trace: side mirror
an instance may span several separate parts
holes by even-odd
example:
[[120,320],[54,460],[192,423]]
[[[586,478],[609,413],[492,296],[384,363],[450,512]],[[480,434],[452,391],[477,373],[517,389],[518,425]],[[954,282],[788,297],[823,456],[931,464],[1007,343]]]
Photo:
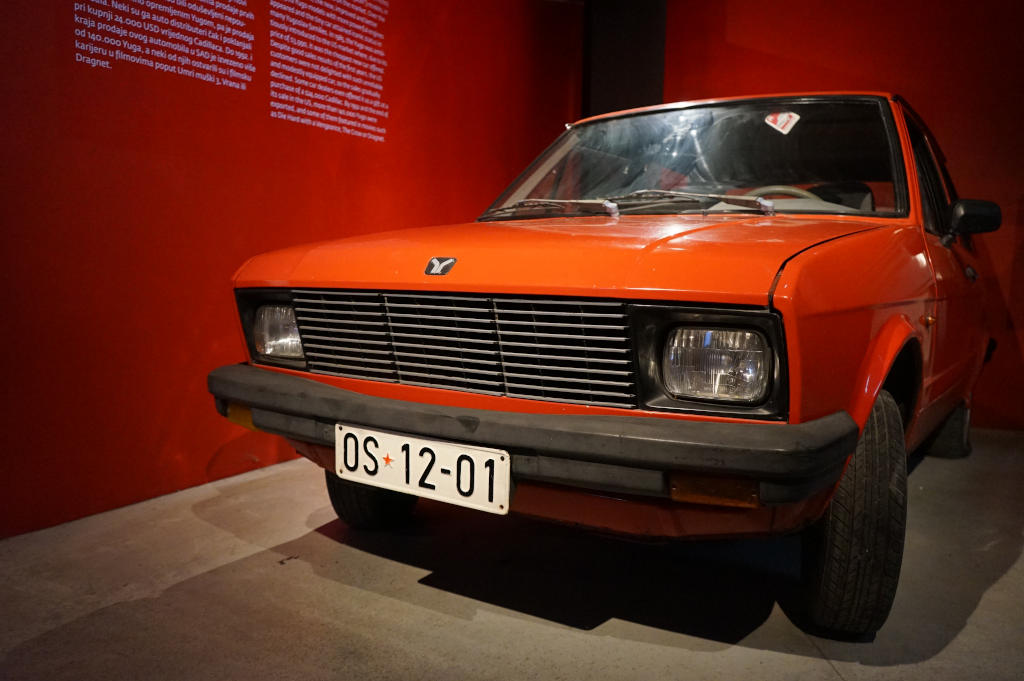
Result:
[[997,203],[981,200],[961,199],[953,204],[951,212],[951,228],[950,233],[954,235],[963,235],[990,232],[997,230],[1001,224],[1001,209]]

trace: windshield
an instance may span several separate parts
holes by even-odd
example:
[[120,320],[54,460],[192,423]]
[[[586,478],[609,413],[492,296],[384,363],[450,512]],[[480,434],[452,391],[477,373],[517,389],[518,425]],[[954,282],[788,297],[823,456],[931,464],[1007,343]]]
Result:
[[482,220],[589,214],[603,211],[612,215],[701,212],[823,213],[892,216],[902,212],[902,185],[897,186],[887,107],[880,98],[806,99],[749,101],[666,110],[594,121],[570,128],[481,216]]

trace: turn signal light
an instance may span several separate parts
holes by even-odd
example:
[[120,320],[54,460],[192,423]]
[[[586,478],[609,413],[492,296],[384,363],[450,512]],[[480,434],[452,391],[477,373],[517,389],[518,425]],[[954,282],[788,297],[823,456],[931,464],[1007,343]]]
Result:
[[696,476],[681,472],[672,472],[669,478],[671,497],[674,501],[708,505],[748,508],[756,508],[760,506],[759,497],[759,486],[757,480],[700,476]]
[[257,430],[252,419],[252,412],[250,407],[233,403],[229,403],[227,409],[227,419],[236,424],[252,430]]

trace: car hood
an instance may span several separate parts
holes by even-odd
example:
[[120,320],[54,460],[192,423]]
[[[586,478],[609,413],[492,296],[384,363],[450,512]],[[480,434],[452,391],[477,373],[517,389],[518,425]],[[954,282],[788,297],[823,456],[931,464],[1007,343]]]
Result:
[[[642,298],[733,304],[767,305],[772,282],[788,258],[823,241],[882,226],[882,221],[848,217],[732,215],[623,216],[618,218],[600,216],[469,223],[386,232],[297,247],[256,256],[241,268],[234,279],[237,287],[275,286],[438,291]],[[457,260],[445,276],[426,274],[431,258]]]

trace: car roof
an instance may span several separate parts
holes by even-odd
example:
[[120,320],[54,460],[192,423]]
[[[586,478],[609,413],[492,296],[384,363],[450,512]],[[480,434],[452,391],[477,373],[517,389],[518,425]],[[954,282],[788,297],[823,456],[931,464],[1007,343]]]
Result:
[[895,100],[898,96],[891,93],[876,91],[824,91],[822,92],[809,92],[736,96],[684,101],[641,107],[602,114],[581,119],[572,124],[574,126],[600,120],[623,117],[646,113],[685,108],[701,105],[743,101],[789,99],[816,98],[867,97],[874,97]]

